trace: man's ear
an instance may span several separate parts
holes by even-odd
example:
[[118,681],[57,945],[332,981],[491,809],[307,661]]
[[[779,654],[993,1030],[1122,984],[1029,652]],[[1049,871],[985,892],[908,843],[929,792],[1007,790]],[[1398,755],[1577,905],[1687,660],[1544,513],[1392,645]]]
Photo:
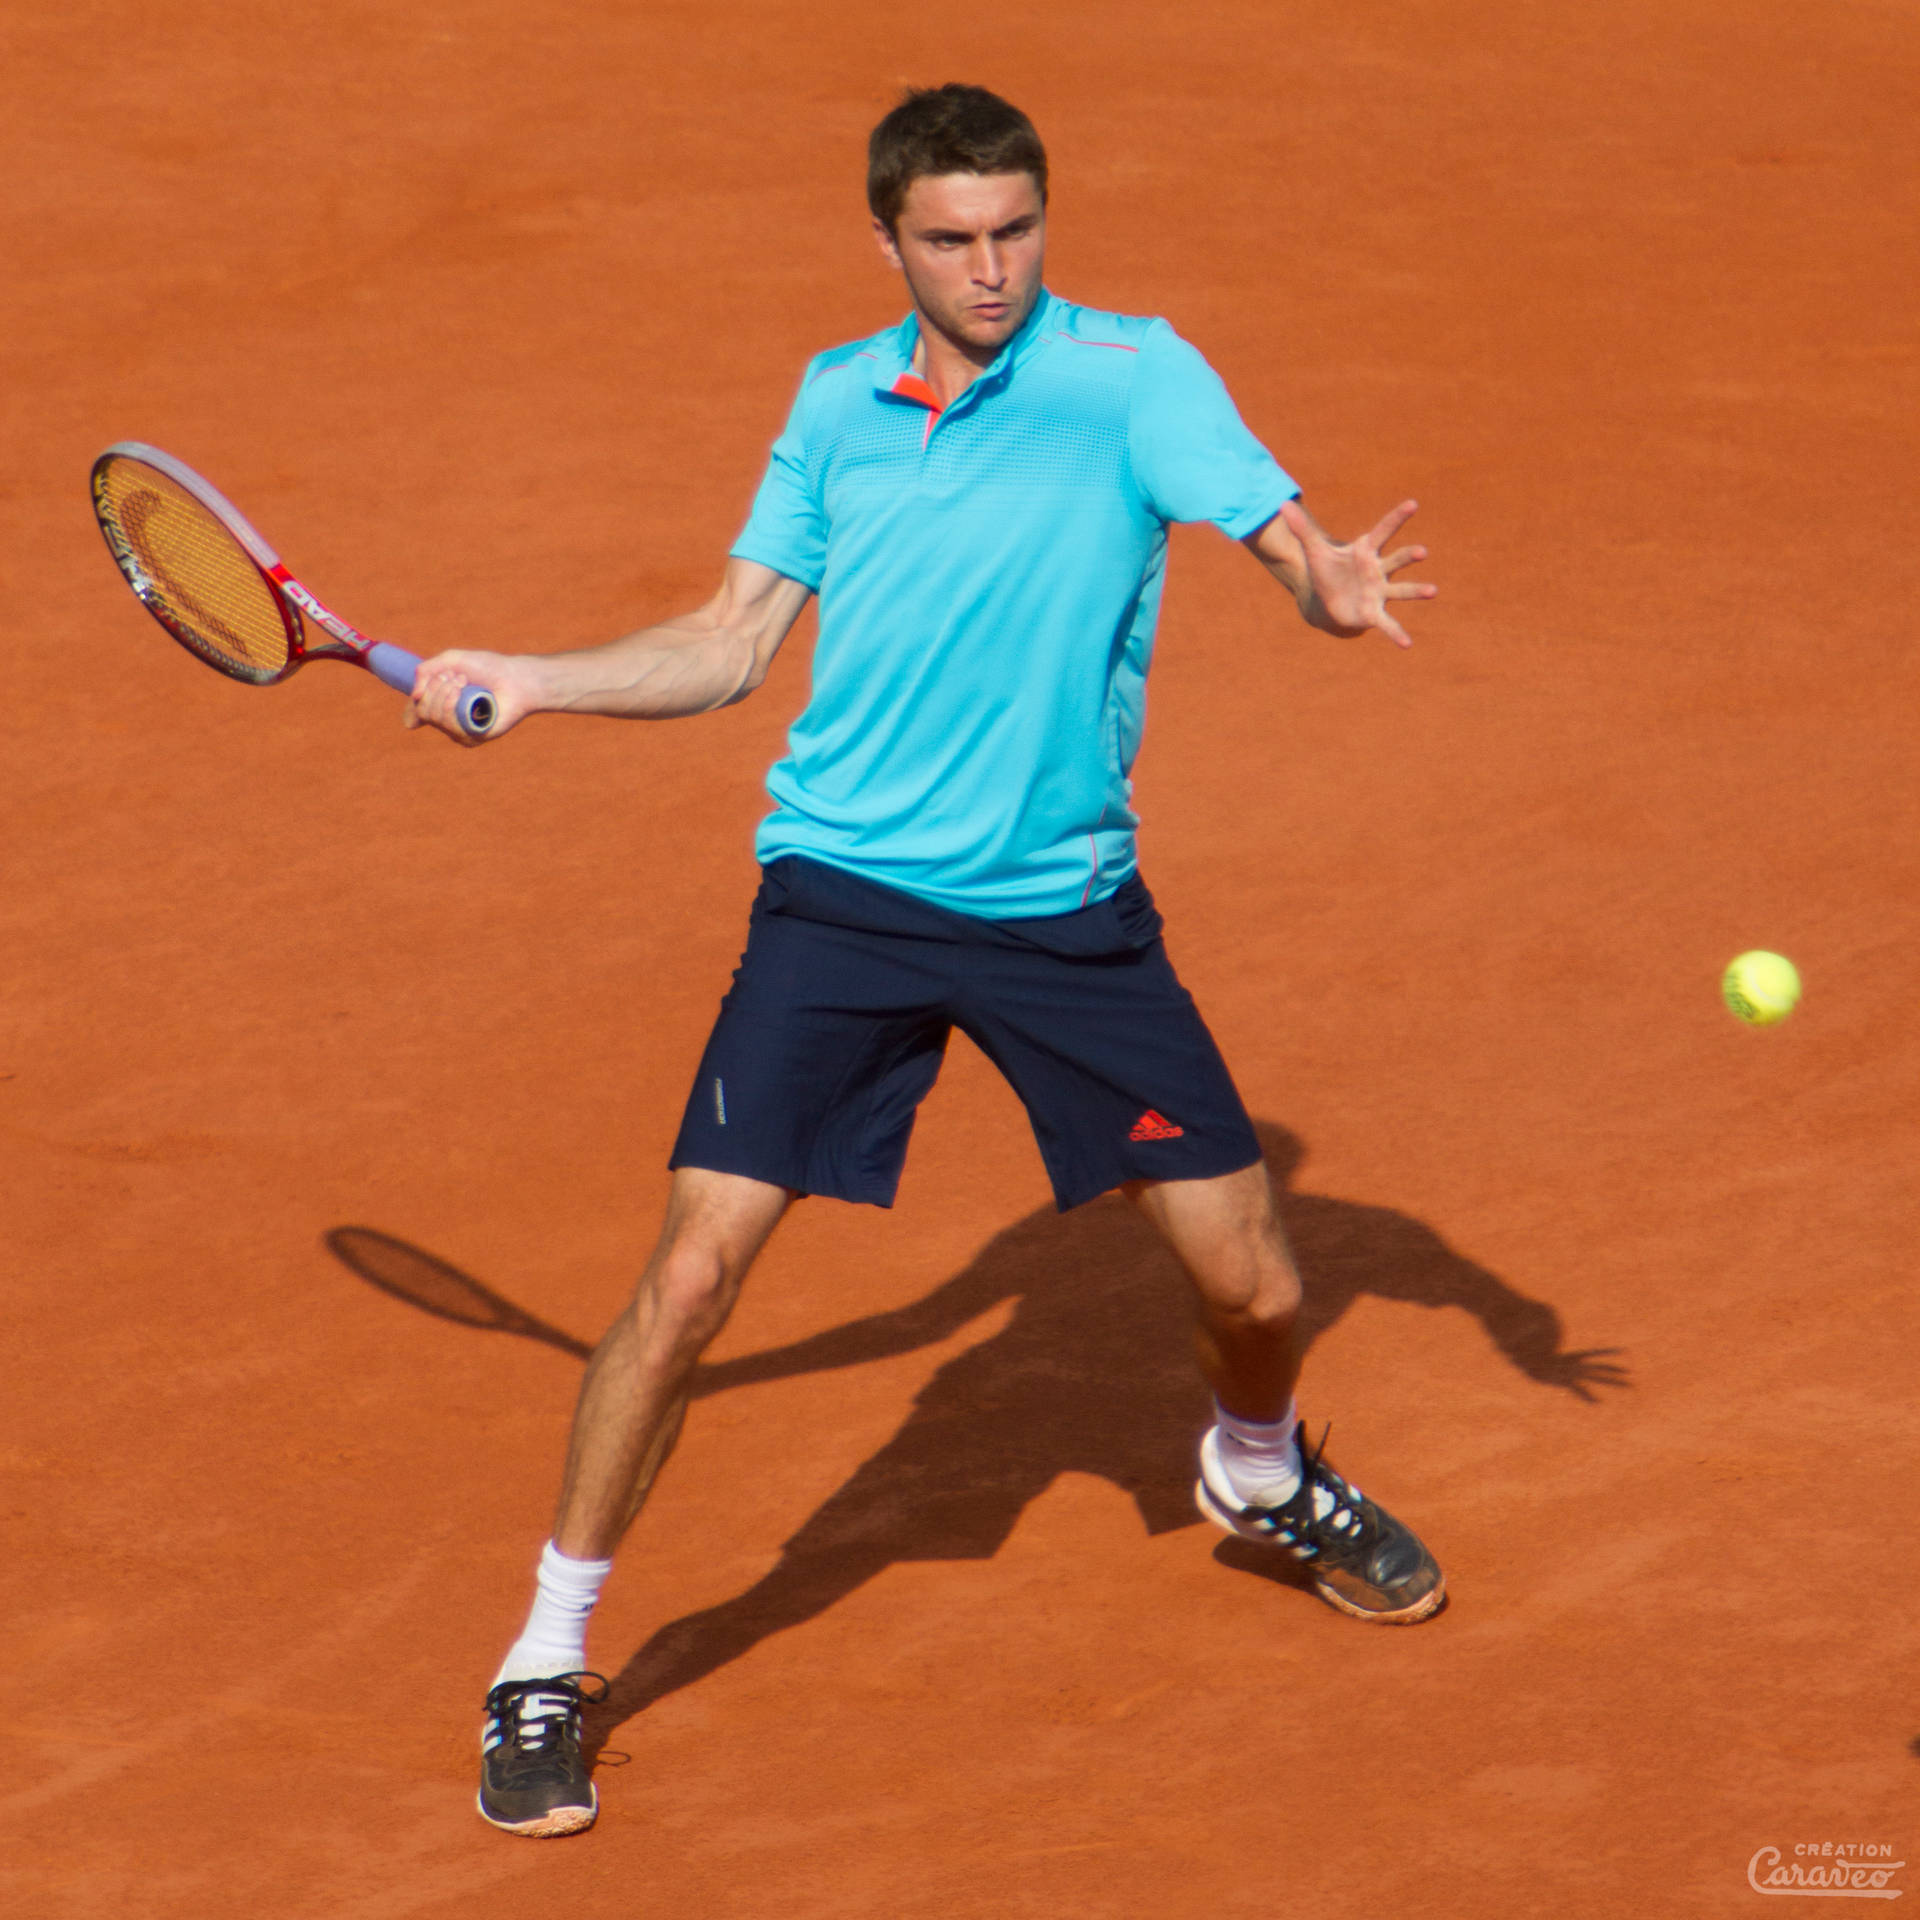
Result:
[[886,223],[876,216],[872,222],[873,231],[880,250],[888,265],[897,270],[903,270],[903,264],[894,235]]

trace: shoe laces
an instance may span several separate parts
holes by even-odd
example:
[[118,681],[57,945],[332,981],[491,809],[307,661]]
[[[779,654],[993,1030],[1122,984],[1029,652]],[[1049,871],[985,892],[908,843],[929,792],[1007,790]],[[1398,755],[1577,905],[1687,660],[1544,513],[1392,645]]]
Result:
[[606,1699],[609,1684],[603,1675],[585,1671],[502,1683],[492,1688],[487,1695],[483,1751],[500,1772],[516,1776],[558,1765],[564,1767],[578,1752],[581,1709]]
[[1274,1535],[1302,1559],[1346,1558],[1368,1546],[1377,1530],[1373,1504],[1323,1460],[1332,1425],[1328,1422],[1316,1447],[1306,1446],[1304,1422],[1301,1428],[1302,1475],[1300,1488],[1283,1504],[1268,1510]]

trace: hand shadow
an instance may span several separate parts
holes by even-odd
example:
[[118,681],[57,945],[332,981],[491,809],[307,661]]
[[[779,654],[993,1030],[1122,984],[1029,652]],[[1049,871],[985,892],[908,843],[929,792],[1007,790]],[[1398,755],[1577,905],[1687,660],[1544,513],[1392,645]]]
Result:
[[[1031,1501],[1067,1471],[1100,1475],[1131,1496],[1150,1535],[1200,1523],[1192,1503],[1193,1447],[1211,1408],[1193,1360],[1187,1289],[1165,1245],[1129,1204],[1112,1194],[1064,1215],[1042,1208],[998,1234],[965,1269],[911,1305],[861,1318],[786,1346],[700,1366],[693,1396],[865,1363],[940,1343],[1007,1299],[1019,1302],[1005,1328],[943,1364],[922,1388],[901,1428],[802,1524],[767,1574],[738,1596],[662,1627],[626,1662],[588,1726],[593,1751],[623,1719],[746,1653],[769,1635],[805,1623],[898,1561],[991,1558]],[[1291,1190],[1302,1144],[1286,1128],[1261,1122],[1258,1133],[1304,1281],[1303,1344],[1309,1348],[1363,1293],[1432,1308],[1457,1307],[1478,1319],[1498,1350],[1526,1377],[1591,1403],[1600,1387],[1629,1384],[1610,1348],[1564,1350],[1559,1314],[1453,1251],[1430,1227],[1395,1211]],[[324,1241],[339,1260],[378,1288],[446,1319],[527,1336],[579,1356],[585,1344],[527,1314],[446,1262],[371,1228],[336,1228]],[[1290,1559],[1229,1540],[1217,1552],[1222,1562],[1296,1585]]]

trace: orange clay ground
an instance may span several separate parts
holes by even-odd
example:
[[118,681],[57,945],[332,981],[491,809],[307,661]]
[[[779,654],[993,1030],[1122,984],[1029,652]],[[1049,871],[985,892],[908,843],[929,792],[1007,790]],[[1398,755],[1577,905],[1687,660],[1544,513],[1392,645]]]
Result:
[[[0,301],[5,911],[0,1070],[7,1312],[1,1906],[24,1920],[943,1916],[1632,1916],[1763,1912],[1748,1863],[1825,1842],[1920,1849],[1916,1343],[1915,242],[1920,19],[1911,0],[1233,6],[761,4],[232,5],[20,0],[0,23],[8,241]],[[760,777],[807,688],[806,630],[746,707],[664,729],[550,720],[477,755],[401,731],[396,697],[344,668],[256,694],[190,662],[128,600],[86,510],[87,463],[107,441],[143,436],[205,468],[349,617],[414,646],[584,644],[706,596],[806,356],[901,310],[863,228],[863,135],[906,80],[987,82],[1035,114],[1056,162],[1051,284],[1079,301],[1172,317],[1340,532],[1414,493],[1442,588],[1409,654],[1315,637],[1217,534],[1178,535],[1141,785],[1144,869],[1287,1186],[1316,1329],[1303,1406],[1345,1468],[1428,1537],[1454,1593],[1434,1625],[1369,1630],[1266,1576],[1189,1510],[1190,1443],[1202,1420],[1170,1264],[1114,1199],[1056,1218],[1018,1105],[977,1056],[957,1046],[891,1215],[810,1203],[764,1259],[594,1628],[620,1711],[597,1722],[604,1817],[587,1838],[536,1846],[485,1830],[471,1808],[479,1695],[524,1608],[583,1349],[618,1307],[650,1241],[680,1101],[743,932]],[[1743,1031],[1717,1002],[1719,967],[1755,944],[1799,961],[1808,998],[1785,1028]]]

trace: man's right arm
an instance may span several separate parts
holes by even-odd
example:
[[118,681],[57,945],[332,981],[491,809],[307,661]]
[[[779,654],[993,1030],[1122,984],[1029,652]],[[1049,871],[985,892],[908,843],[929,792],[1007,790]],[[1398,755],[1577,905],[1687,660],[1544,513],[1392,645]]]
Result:
[[533,712],[569,712],[655,720],[707,712],[742,699],[762,682],[776,653],[811,597],[811,588],[761,564],[730,557],[719,593],[703,608],[588,650],[549,655],[450,650],[424,661],[405,712],[407,726],[434,726],[465,744],[470,744],[454,713],[460,693],[468,685],[485,685],[494,695],[499,717],[485,739],[497,738]]

